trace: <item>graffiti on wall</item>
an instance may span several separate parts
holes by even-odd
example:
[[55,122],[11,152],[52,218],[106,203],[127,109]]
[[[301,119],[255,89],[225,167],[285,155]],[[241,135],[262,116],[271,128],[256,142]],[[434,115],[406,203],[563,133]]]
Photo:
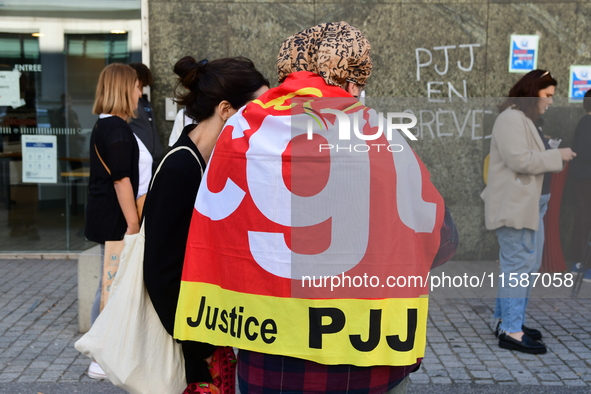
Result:
[[[416,80],[425,82],[428,103],[450,104],[459,99],[464,103],[468,103],[469,90],[466,78],[462,78],[460,84],[452,82],[445,77],[452,73],[469,73],[474,69],[475,61],[475,51],[482,46],[476,43],[467,44],[436,46],[429,49],[425,48],[415,48],[416,72]],[[409,110],[405,111],[415,114],[418,120],[418,125],[414,128],[415,136],[419,138],[431,137],[432,138],[469,136],[473,140],[479,140],[492,137],[484,134],[483,125],[483,115],[492,115],[493,111],[481,107],[470,105],[465,105],[460,108],[452,105],[448,108]],[[430,80],[426,81],[421,79],[421,73],[431,68],[442,78],[438,80]],[[443,53],[443,61],[434,62],[434,54]],[[451,61],[450,58],[461,59],[456,61]]]

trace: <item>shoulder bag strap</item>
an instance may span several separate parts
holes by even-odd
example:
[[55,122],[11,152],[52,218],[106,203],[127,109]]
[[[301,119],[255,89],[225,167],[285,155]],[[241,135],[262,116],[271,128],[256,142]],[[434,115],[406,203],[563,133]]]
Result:
[[202,177],[203,175],[203,169],[197,155],[193,150],[188,147],[184,146],[180,146],[175,148],[168,152],[164,158],[163,158],[153,176],[152,179],[149,190],[150,190],[156,177],[165,161],[172,153],[182,150],[187,150],[193,155],[197,162],[200,168],[201,174]]
[[[111,171],[110,170],[102,158],[95,143],[94,146],[95,151],[100,161],[106,170],[109,175],[111,175]],[[93,132],[94,131],[97,129],[98,122],[97,124],[95,124]]]
[[100,161],[106,170],[109,175],[111,175],[111,171],[110,170],[102,158],[99,152],[97,147],[95,143],[94,145],[95,151]]

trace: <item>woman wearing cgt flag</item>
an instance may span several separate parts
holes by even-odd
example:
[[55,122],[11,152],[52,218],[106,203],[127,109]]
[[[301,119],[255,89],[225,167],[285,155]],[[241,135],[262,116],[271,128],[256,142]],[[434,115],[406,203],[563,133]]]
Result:
[[[239,110],[227,123],[218,140],[196,200],[187,246],[174,337],[240,348],[238,373],[241,393],[275,392],[308,393],[341,392],[378,394],[405,390],[407,375],[418,367],[425,350],[428,300],[427,274],[432,266],[448,260],[457,248],[457,233],[441,197],[429,179],[429,173],[399,132],[381,133],[385,119],[356,100],[371,74],[370,45],[360,31],[344,22],[322,24],[293,35],[283,43],[277,63],[280,85]],[[414,277],[418,286],[390,287],[384,284],[390,275]],[[372,149],[371,144],[400,145],[402,150]],[[322,144],[354,146],[358,149],[319,149]],[[332,278],[343,279],[337,287],[331,285]]]

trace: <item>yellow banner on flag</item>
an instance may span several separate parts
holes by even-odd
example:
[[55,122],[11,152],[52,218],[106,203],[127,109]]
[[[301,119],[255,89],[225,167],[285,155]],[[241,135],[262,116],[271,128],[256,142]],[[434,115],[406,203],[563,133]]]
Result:
[[[287,355],[314,361],[323,364],[351,364],[361,366],[384,365],[400,366],[411,365],[424,356],[426,341],[426,327],[428,304],[428,297],[388,299],[314,299],[288,298],[241,293],[224,289],[216,285],[199,282],[188,282],[182,281],[175,325],[175,339],[190,340],[240,348],[270,354]],[[194,295],[199,295],[200,299],[196,300]]]

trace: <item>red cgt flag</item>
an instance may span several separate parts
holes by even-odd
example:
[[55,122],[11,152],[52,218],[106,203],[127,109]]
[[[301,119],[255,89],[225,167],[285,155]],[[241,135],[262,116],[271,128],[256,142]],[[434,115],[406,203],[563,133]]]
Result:
[[428,273],[439,246],[439,233],[444,213],[443,200],[429,179],[429,173],[401,135],[387,126],[389,119],[362,105],[340,88],[326,85],[321,77],[309,72],[298,72],[289,76],[284,83],[246,106],[230,119],[220,135],[197,196],[187,247],[175,327],[175,337],[182,340],[192,340],[302,358],[326,364],[381,365],[411,365],[424,355],[428,298],[427,284]]

